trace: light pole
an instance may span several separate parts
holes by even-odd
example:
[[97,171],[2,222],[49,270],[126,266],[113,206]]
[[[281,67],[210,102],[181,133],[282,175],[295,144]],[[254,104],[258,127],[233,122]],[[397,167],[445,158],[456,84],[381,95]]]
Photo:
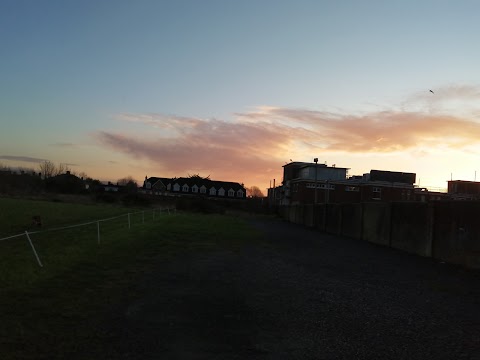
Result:
[[315,190],[314,201],[314,205],[316,205],[317,201],[317,168],[318,158],[314,158],[315,168]]

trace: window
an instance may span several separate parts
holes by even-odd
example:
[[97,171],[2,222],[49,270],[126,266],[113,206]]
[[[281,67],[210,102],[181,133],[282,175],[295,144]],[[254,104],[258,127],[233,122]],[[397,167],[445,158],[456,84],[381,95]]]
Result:
[[244,192],[242,190],[238,190],[237,193],[237,197],[242,197],[240,198],[244,197]]
[[[333,190],[335,189],[335,185],[331,184],[321,183],[317,183],[317,189],[326,189]],[[315,183],[307,183],[306,186],[306,188],[315,188]],[[298,187],[298,184],[297,185]]]
[[180,191],[180,186],[177,182],[175,185],[174,183],[173,190],[174,191]]
[[189,190],[189,186],[186,184],[184,184],[182,188],[183,193],[184,192],[188,192]]
[[232,189],[231,188],[228,192],[228,196],[230,197],[234,197],[235,193],[236,192]]
[[225,190],[222,188],[221,187],[218,191],[218,195],[220,196],[224,196],[225,194]]
[[372,190],[373,194],[372,198],[378,200],[382,199],[381,198],[381,188],[379,187],[373,187]]
[[168,191],[172,190],[171,189],[171,184],[169,183],[166,188],[167,188]]
[[359,187],[357,186],[346,186],[345,189],[345,191],[353,192],[357,192],[359,191]]
[[213,186],[211,189],[210,187],[209,194],[212,195],[216,195],[216,190]]
[[206,194],[206,187],[202,185],[200,188],[200,193],[205,194]]
[[198,189],[199,189],[197,185],[193,185],[195,186],[192,186],[192,193],[198,193]]
[[151,183],[149,182],[146,183],[146,188],[149,189],[151,189]]

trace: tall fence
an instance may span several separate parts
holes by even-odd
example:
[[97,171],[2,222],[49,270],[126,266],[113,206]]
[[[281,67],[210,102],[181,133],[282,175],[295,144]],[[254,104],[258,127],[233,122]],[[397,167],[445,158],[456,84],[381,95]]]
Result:
[[445,262],[463,265],[470,268],[480,268],[480,222],[477,217],[480,212],[480,202],[462,202],[447,201],[443,202],[422,203],[418,202],[364,203],[328,204],[310,205],[295,205],[279,207],[279,211],[282,217],[290,222],[316,228],[327,233],[348,237],[398,249],[422,256],[434,258]]
[[32,251],[39,267],[44,267],[33,242],[31,235],[40,234],[50,232],[54,232],[89,226],[95,224],[97,244],[101,245],[101,224],[116,220],[123,219],[129,230],[132,226],[133,217],[135,216],[140,223],[144,223],[149,215],[153,221],[154,220],[163,214],[176,214],[176,208],[163,208],[161,209],[154,209],[127,213],[112,217],[90,221],[72,225],[49,228],[33,231],[26,230],[25,232],[2,238],[0,238],[0,242],[20,238],[25,237]]

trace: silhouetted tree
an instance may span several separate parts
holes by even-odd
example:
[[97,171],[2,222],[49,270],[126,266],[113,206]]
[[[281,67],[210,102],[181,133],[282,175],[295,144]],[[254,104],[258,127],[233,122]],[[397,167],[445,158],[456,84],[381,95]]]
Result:
[[120,179],[117,181],[117,185],[125,187],[124,188],[124,192],[129,193],[134,193],[138,190],[138,186],[136,180],[132,178],[134,177],[128,176],[127,177]]
[[250,197],[257,198],[264,197],[264,195],[260,189],[256,186],[252,186],[246,189],[247,193],[247,196]]
[[206,176],[208,177],[203,177],[198,174],[195,174],[191,175],[189,173],[187,177],[193,179],[206,180],[210,180],[210,175]]
[[56,167],[55,171],[55,175],[60,175],[68,173],[66,172],[71,170],[70,169],[66,164],[62,163],[61,163]]
[[44,179],[47,179],[55,175],[56,175],[56,167],[54,163],[50,161],[47,160],[40,164],[39,163],[39,168],[42,175]]

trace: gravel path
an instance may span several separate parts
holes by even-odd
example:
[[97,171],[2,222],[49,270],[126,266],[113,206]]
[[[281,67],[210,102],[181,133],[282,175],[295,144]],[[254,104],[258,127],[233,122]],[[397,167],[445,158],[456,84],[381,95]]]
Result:
[[180,256],[171,261],[158,264],[154,273],[147,274],[136,290],[139,295],[137,300],[119,311],[110,331],[114,333],[110,346],[115,349],[115,358],[136,359],[480,359],[480,274],[360,241],[331,236],[281,221],[255,219],[250,223],[263,233],[264,240],[247,244],[239,251],[214,251]]

